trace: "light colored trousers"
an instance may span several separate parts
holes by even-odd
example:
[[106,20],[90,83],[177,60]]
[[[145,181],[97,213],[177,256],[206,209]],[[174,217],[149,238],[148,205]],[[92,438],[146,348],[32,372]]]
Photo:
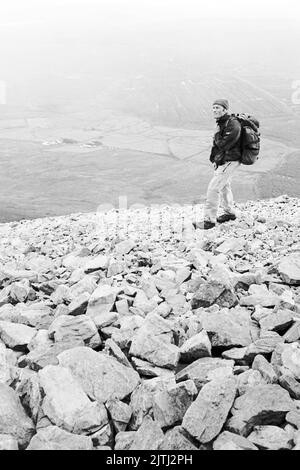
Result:
[[205,208],[204,209],[204,219],[216,223],[217,214],[220,203],[220,195],[221,197],[221,204],[225,213],[231,214],[235,214],[233,203],[233,196],[231,188],[231,179],[233,175],[240,166],[240,161],[233,161],[231,162],[227,162],[216,169],[213,177],[209,184],[207,192]]

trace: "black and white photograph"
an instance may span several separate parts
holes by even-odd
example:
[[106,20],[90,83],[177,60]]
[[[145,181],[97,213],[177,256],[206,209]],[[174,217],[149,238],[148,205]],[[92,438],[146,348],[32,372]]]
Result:
[[107,468],[200,467],[202,451],[300,451],[300,3],[295,0],[37,0],[0,0],[0,451],[100,451],[97,464]]

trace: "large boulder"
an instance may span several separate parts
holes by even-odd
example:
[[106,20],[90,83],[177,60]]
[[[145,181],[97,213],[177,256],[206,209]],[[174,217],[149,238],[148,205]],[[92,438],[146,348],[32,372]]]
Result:
[[272,366],[266,359],[263,355],[259,355],[255,357],[255,358],[252,365],[252,369],[255,370],[259,371],[262,376],[267,383],[277,383],[278,379],[277,375]]
[[131,355],[147,361],[156,366],[171,369],[176,369],[180,356],[180,351],[178,347],[171,343],[173,337],[173,333],[169,322],[160,317],[156,314],[149,314],[142,326],[135,332],[130,349],[129,354]]
[[259,338],[247,347],[246,351],[244,355],[244,359],[250,362],[259,354],[269,356],[278,346],[284,342],[284,340],[278,333],[269,331],[262,331]]
[[290,285],[300,285],[300,257],[299,253],[294,253],[296,254],[289,255],[283,258],[280,262],[278,267],[278,271],[280,275],[284,282]]
[[229,308],[233,307],[238,304],[238,300],[234,292],[225,285],[217,281],[212,280],[204,283],[200,286],[198,290],[192,298],[191,303],[191,308],[194,310],[202,307],[206,308],[212,306],[210,305],[216,304],[221,307],[225,307]]
[[15,437],[12,436],[7,434],[0,434],[0,451],[12,451],[19,450],[18,443],[18,442]]
[[133,392],[131,396],[130,403],[131,408],[133,411],[132,418],[130,424],[130,430],[136,431],[140,427],[145,416],[152,413],[153,415],[153,410],[154,398],[155,394],[159,392],[164,391],[176,385],[174,377],[160,377],[143,381]]
[[164,438],[159,447],[159,450],[164,450],[173,451],[171,450],[186,451],[197,450],[197,448],[191,441],[187,436],[189,436],[184,429],[180,426],[176,426],[165,433]]
[[236,381],[234,377],[230,377],[226,379],[216,379],[203,386],[196,399],[187,411],[182,422],[182,427],[194,438],[199,442],[205,444],[213,440],[220,432],[226,420],[235,399],[237,390],[236,385]]
[[158,450],[163,440],[164,435],[158,423],[148,416],[146,416],[143,421],[142,424],[138,430],[135,435],[132,443],[129,450]]
[[26,351],[28,343],[32,340],[36,333],[35,329],[22,324],[17,324],[4,321],[0,321],[0,338],[9,348],[21,351]]
[[132,410],[130,406],[119,400],[113,399],[106,402],[106,407],[113,422],[114,427],[117,433],[120,432],[125,431],[130,420],[132,414]]
[[280,300],[278,296],[271,291],[269,291],[266,285],[256,285],[254,284],[250,286],[248,293],[250,295],[241,297],[240,302],[240,306],[253,306],[272,307],[276,305]]
[[260,385],[262,386],[252,387],[247,390],[245,394],[236,399],[231,411],[232,415],[225,427],[230,431],[247,437],[251,432],[255,426],[262,425],[272,425],[283,424],[286,414],[295,407],[287,391],[282,388],[278,385]]
[[273,331],[278,332],[285,331],[293,324],[294,312],[287,310],[278,310],[277,312],[273,312],[268,315],[263,317],[259,322],[262,330]]
[[113,398],[121,400],[132,393],[137,386],[140,380],[138,373],[131,368],[125,366],[112,357],[102,353],[98,353],[87,347],[79,347],[62,352],[58,357],[59,364],[63,367],[68,369],[81,385],[83,389],[92,400],[96,400],[100,403],[104,403],[108,400]]
[[111,311],[117,296],[117,292],[116,288],[106,284],[100,284],[94,291],[91,296],[88,303],[87,311],[87,315],[93,317],[98,315],[102,313],[106,313]]
[[27,449],[31,451],[34,450],[82,450],[93,450],[93,443],[91,438],[87,436],[78,435],[70,433],[56,426],[49,426],[44,429],[40,429],[37,433],[32,439]]
[[55,342],[68,342],[73,341],[78,339],[82,339],[86,345],[92,348],[95,348],[101,345],[102,342],[97,329],[92,319],[85,315],[71,316],[66,315],[62,315],[54,320],[49,329],[49,337],[55,340]]
[[225,431],[219,435],[216,439],[213,444],[213,450],[223,451],[234,450],[245,450],[249,451],[258,450],[256,446],[249,440],[243,437],[233,433]]
[[213,347],[223,347],[230,348],[242,346],[243,347],[250,345],[252,343],[251,328],[251,317],[249,312],[244,309],[234,309],[228,310],[224,309],[219,312],[202,312],[198,315],[201,321],[202,326],[207,333]]
[[23,362],[33,370],[38,371],[42,369],[48,365],[58,365],[58,361],[57,356],[62,352],[68,349],[71,349],[80,346],[84,346],[84,341],[80,338],[75,338],[69,342],[63,342],[46,344],[42,344],[34,349],[28,354],[24,357]]
[[198,393],[196,386],[192,380],[188,380],[188,381],[177,384],[163,391],[160,391],[155,394],[153,398],[153,412],[154,418],[162,428],[167,428],[175,425],[181,423],[182,420],[187,410],[192,403],[194,398]]
[[179,382],[189,380],[193,380],[198,390],[200,390],[204,385],[213,380],[217,378],[224,378],[233,376],[234,361],[216,358],[201,358],[184,368],[176,374],[176,381]]
[[7,383],[11,380],[11,375],[10,366],[8,358],[8,352],[6,347],[1,341],[0,343],[0,383]]
[[0,434],[6,434],[11,436],[17,440],[21,449],[26,447],[35,431],[34,425],[31,419],[27,415],[23,407],[22,406],[18,396],[7,384],[0,384]]
[[259,449],[264,450],[289,450],[292,448],[293,442],[287,431],[276,426],[256,426],[252,432],[248,437],[249,441],[256,445]]
[[184,342],[180,348],[180,358],[181,362],[186,362],[190,363],[194,361],[203,357],[207,357],[211,356],[211,344],[208,336],[205,330],[202,330],[201,332],[193,336]]
[[67,431],[80,434],[88,434],[101,428],[107,423],[107,413],[105,407],[97,402],[91,402],[79,383],[67,368],[56,366],[48,366],[38,372],[41,386],[45,397],[42,404],[42,408],[44,415],[48,417],[51,422]]

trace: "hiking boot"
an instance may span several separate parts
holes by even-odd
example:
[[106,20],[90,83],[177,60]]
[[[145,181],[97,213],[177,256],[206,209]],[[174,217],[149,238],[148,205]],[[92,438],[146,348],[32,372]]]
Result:
[[204,220],[205,221],[198,222],[194,222],[192,223],[195,229],[208,230],[213,228],[217,225],[216,224],[210,221]]
[[236,220],[236,215],[232,214],[223,213],[225,214],[223,214],[219,217],[217,218],[217,222],[220,224],[224,223],[228,221],[229,221],[233,220],[232,221]]

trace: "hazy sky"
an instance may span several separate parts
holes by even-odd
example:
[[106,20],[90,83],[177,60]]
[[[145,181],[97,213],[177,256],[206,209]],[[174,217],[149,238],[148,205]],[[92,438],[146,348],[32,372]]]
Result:
[[211,63],[222,71],[223,67],[246,66],[251,74],[259,64],[271,75],[276,72],[291,74],[297,78],[300,73],[299,53],[300,29],[295,21],[300,22],[300,0],[250,0],[246,3],[240,0],[0,0],[0,82],[5,80],[13,96],[19,91],[20,96],[30,96],[36,91],[42,94],[53,89],[53,97],[56,92],[55,85],[41,81],[40,76],[88,75],[96,80],[107,74],[116,77],[135,75],[156,71],[163,75],[163,67],[171,58],[183,74],[188,69],[193,72],[206,71]]
[[150,22],[148,21],[170,19],[178,20],[186,18],[235,19],[276,19],[280,20],[300,18],[300,9],[299,0],[248,0],[246,9],[244,1],[238,0],[159,0],[24,0],[1,0],[0,9],[0,24],[3,25],[16,22],[36,22],[56,20],[60,17],[72,21],[94,16],[113,23],[121,20],[131,23],[137,21]]

